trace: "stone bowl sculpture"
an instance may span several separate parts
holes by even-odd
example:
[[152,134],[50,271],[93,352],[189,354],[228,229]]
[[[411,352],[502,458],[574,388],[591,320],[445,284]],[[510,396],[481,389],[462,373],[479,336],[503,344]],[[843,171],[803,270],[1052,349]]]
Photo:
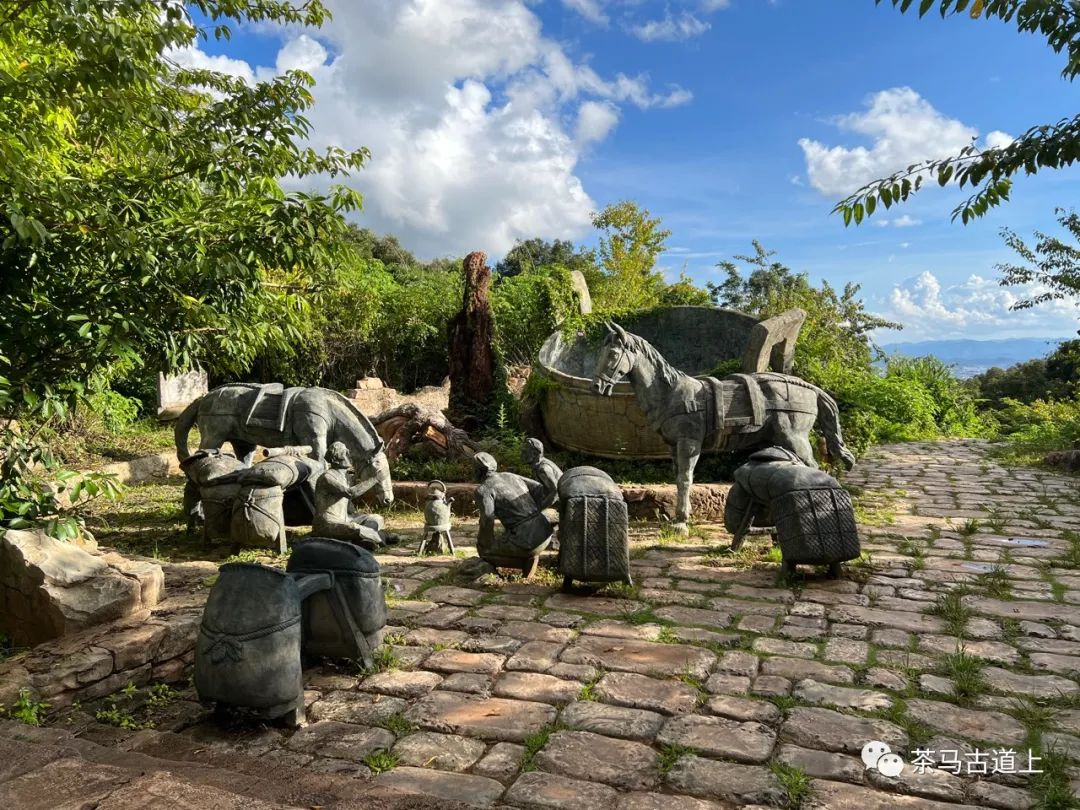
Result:
[[[572,340],[557,330],[541,346],[535,371],[547,380],[539,405],[544,428],[552,442],[562,448],[604,458],[669,459],[672,451],[649,424],[628,381],[618,383],[609,397],[597,394],[592,380],[603,334],[592,339],[579,335]],[[802,310],[791,310],[763,322],[737,311],[701,306],[681,306],[648,310],[620,320],[620,325],[650,342],[673,366],[692,375],[706,375],[727,362],[722,373],[772,371],[789,373],[796,340],[806,315]]]

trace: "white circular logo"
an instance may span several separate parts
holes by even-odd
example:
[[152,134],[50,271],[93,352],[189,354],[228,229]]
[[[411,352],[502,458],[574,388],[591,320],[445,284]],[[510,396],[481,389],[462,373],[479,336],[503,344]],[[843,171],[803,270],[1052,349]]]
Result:
[[882,756],[891,753],[891,748],[885,743],[881,741],[870,741],[863,746],[861,753],[861,757],[864,764],[867,769],[871,769],[876,768],[879,760]]
[[905,764],[902,758],[896,754],[892,753],[888,753],[881,756],[878,760],[876,764],[877,769],[882,776],[893,778],[898,777],[902,772]]

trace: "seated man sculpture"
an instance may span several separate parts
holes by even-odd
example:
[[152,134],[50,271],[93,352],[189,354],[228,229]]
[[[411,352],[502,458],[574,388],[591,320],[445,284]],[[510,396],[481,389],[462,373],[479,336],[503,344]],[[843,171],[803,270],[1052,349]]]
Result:
[[[540,553],[549,545],[554,527],[543,511],[543,504],[548,496],[544,487],[538,482],[510,472],[497,472],[497,462],[489,453],[479,452],[473,458],[475,479],[479,484],[475,496],[480,519],[477,546],[479,556],[494,567],[518,567],[527,578],[535,572]],[[500,537],[496,535],[496,520],[502,524],[504,531]]]
[[554,505],[558,498],[558,483],[563,471],[554,462],[544,456],[544,445],[538,439],[528,438],[522,446],[521,455],[524,462],[530,465],[537,480],[543,487],[545,495],[541,508],[548,508]]
[[371,487],[360,484],[354,486],[349,483],[348,470],[352,467],[348,450],[342,442],[334,442],[327,451],[326,458],[329,468],[320,476],[315,488],[315,513],[311,532],[315,536],[344,540],[373,551],[382,546],[396,545],[400,539],[384,532],[384,521],[380,515],[350,514],[350,504]]

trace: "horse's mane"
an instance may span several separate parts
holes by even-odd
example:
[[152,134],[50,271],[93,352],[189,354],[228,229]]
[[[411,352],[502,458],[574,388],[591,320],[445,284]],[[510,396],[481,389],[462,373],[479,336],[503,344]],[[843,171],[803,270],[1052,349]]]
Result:
[[633,351],[644,355],[653,362],[662,380],[667,384],[673,386],[677,384],[680,380],[688,375],[671,365],[659,352],[656,348],[642,337],[626,332],[627,346]]

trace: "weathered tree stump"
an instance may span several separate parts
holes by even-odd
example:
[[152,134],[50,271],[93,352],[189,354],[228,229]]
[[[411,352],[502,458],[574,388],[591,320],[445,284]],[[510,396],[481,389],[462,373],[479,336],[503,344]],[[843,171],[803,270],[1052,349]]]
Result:
[[449,366],[450,388],[448,413],[452,422],[470,431],[481,425],[489,415],[493,400],[495,363],[494,352],[494,323],[489,297],[491,282],[491,269],[485,265],[486,254],[476,250],[465,257],[463,264],[465,281],[462,310],[449,322]]

